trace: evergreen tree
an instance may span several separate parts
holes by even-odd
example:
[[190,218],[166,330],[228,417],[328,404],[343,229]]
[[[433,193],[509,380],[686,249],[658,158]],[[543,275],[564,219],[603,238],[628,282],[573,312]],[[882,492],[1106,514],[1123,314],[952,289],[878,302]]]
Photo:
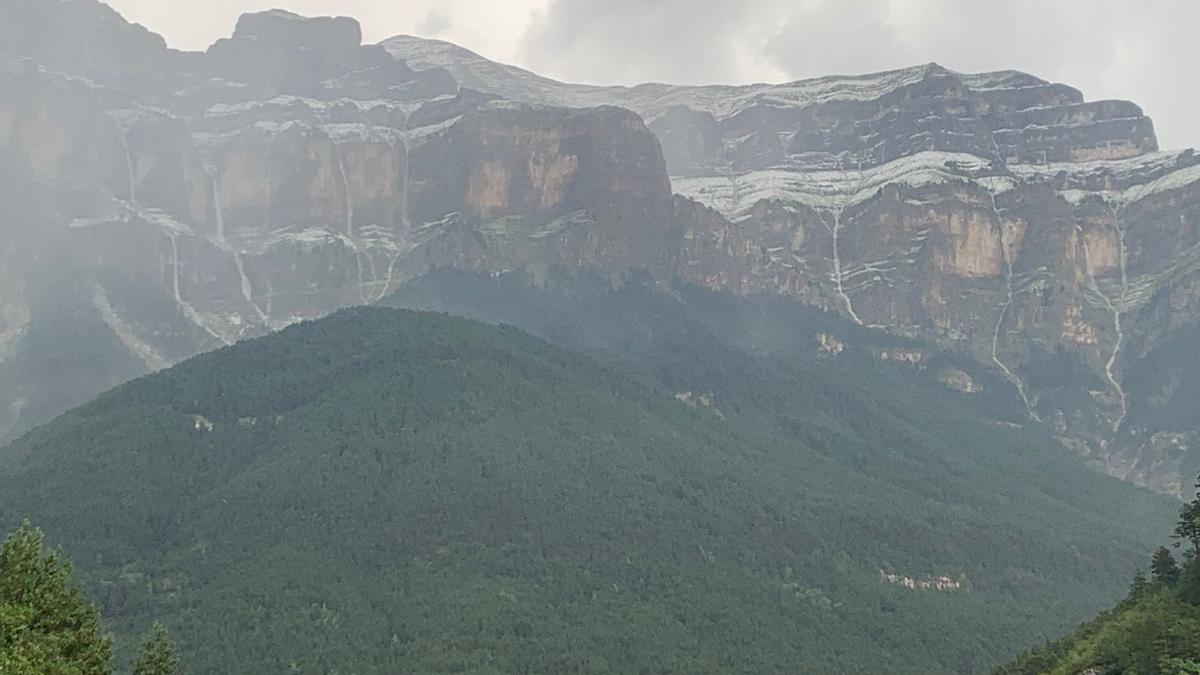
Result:
[[1142,570],[1136,570],[1130,589],[1129,596],[1134,599],[1142,597],[1150,588],[1150,584],[1145,574]]
[[71,565],[55,551],[45,551],[43,533],[26,522],[8,538],[0,552],[0,673],[7,675],[89,675],[107,672],[112,649],[111,640],[100,633],[98,612],[71,583]]
[[1192,556],[1200,556],[1200,477],[1198,477],[1196,485],[1196,498],[1185,505],[1181,511],[1178,523],[1175,530],[1176,537],[1192,543]]
[[134,666],[133,675],[175,675],[179,670],[179,663],[175,647],[166,629],[160,624],[156,622],[150,632],[144,640],[140,654]]
[[1200,606],[1200,558],[1193,558],[1184,564],[1177,587],[1178,596],[1182,601],[1193,605]]
[[1151,568],[1153,577],[1155,581],[1165,585],[1173,585],[1179,580],[1180,570],[1178,564],[1168,548],[1161,546],[1156,551],[1153,558]]

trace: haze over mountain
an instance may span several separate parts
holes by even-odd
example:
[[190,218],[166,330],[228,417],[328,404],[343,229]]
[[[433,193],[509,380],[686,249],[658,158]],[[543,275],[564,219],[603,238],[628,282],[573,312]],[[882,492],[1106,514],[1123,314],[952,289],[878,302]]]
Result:
[[[490,60],[453,43],[401,35],[367,45],[358,21],[270,10],[247,14],[205,52],[183,52],[96,0],[0,0],[0,528],[30,518],[66,550],[125,650],[158,619],[178,638],[189,672],[986,672],[1117,601],[1175,523],[1182,541],[1200,531],[1200,512],[1174,518],[1200,467],[1200,155],[1161,147],[1154,122],[1135,101],[1090,99],[1074,86],[1013,69],[963,73],[936,63],[773,84],[592,86],[564,82]],[[1069,638],[1029,651],[1010,668],[1163,672],[1194,667],[1192,586],[1160,583]],[[0,672],[9,666],[9,628],[37,623],[0,562]],[[551,20],[579,5],[558,0]]]
[[[165,621],[181,642],[183,661],[197,672],[637,672],[647,668],[668,672],[981,672],[1112,602],[1125,587],[1128,570],[1165,534],[1173,504],[1087,469],[1059,450],[1047,433],[1013,424],[1022,410],[1002,397],[964,398],[939,379],[955,358],[939,355],[923,368],[894,357],[904,351],[837,317],[763,297],[751,303],[690,287],[665,292],[645,278],[624,284],[554,275],[548,292],[533,292],[525,281],[445,271],[413,282],[394,301],[541,321],[539,329],[589,355],[566,352],[521,332],[438,315],[379,309],[349,310],[206,355],[110,392],[0,450],[0,510],[6,527],[26,515],[44,526],[86,572],[86,581],[125,645],[153,619]],[[837,359],[809,348],[812,331],[843,336]],[[749,337],[759,353],[738,346]]]

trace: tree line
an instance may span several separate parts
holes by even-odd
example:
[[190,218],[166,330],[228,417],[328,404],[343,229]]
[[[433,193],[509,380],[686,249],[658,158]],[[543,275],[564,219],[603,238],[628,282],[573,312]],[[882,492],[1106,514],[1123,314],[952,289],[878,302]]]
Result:
[[1101,615],[1067,637],[1031,650],[1012,664],[996,671],[998,675],[1071,674],[1083,672],[1100,672],[1106,675],[1132,674],[1147,675],[1200,675],[1200,481],[1198,477],[1195,498],[1182,507],[1174,531],[1173,549],[1183,549],[1179,558],[1166,546],[1160,546],[1152,556],[1148,575],[1140,570],[1136,572],[1127,598],[1114,609]]
[[[42,531],[25,522],[7,538],[0,553],[0,673],[7,675],[98,675],[112,672],[113,639],[102,630],[99,613],[72,581],[72,565],[60,552],[46,548]],[[156,622],[144,639],[132,669],[133,675],[176,675],[181,670],[175,646],[166,629]]]

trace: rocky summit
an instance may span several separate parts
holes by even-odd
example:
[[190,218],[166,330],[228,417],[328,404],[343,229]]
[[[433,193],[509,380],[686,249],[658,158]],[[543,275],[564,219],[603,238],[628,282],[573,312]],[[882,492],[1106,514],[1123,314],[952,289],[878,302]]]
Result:
[[[1200,157],[1191,151],[1159,151],[1151,120],[1132,102],[1086,100],[1078,90],[1016,71],[964,75],[933,63],[879,74],[769,85],[596,87],[562,83],[492,61],[449,43],[404,36],[366,46],[353,19],[307,18],[276,10],[247,16],[205,53],[183,53],[93,0],[0,0],[0,375],[0,440],[11,437],[117,383],[206,351],[350,305],[373,304],[432,267],[455,266],[490,272],[582,266],[613,274],[641,269],[715,289],[791,296],[873,327],[972,355],[1006,379],[1033,424],[1050,425],[1065,445],[1110,473],[1175,494],[1200,465],[1200,422],[1191,414],[1200,395],[1193,372],[1170,364],[1195,362],[1200,304]],[[26,38],[48,22],[72,27],[51,43]]]

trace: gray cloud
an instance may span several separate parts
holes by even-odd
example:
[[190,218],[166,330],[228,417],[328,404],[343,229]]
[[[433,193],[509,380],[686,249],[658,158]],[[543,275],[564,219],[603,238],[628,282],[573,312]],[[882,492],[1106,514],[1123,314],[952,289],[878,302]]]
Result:
[[520,44],[519,58],[532,68],[553,76],[604,84],[655,81],[694,83],[742,80],[747,72],[743,57],[746,36],[753,33],[760,19],[778,3],[773,0],[653,0],[549,0],[544,10],[536,13]]
[[763,47],[763,57],[779,65],[788,76],[794,78],[832,74],[853,74],[894,68],[899,64],[908,65],[918,58],[891,20],[886,0],[868,0],[853,3],[836,0],[828,0],[811,5],[807,10],[793,14]]
[[435,9],[428,12],[425,18],[418,27],[419,34],[426,36],[441,36],[447,32],[452,26],[452,22],[448,15],[441,11]]

